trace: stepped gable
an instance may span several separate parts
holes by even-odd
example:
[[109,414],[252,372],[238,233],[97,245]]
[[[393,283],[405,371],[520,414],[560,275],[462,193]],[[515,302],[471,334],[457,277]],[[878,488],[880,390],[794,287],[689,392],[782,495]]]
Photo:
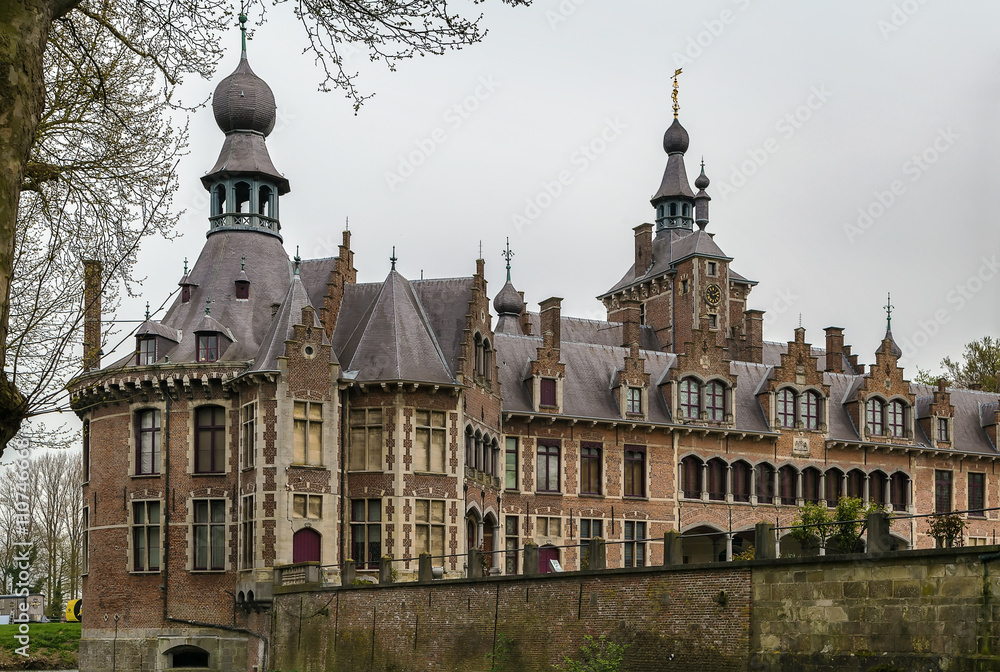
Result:
[[[304,308],[312,309],[313,322],[304,326],[323,330],[319,321],[300,275],[294,275],[287,293],[274,317],[272,325],[263,339],[251,371],[278,371],[277,358],[285,355],[286,341],[293,340],[295,332],[294,326],[301,323]],[[328,345],[329,341],[323,333],[321,344]]]

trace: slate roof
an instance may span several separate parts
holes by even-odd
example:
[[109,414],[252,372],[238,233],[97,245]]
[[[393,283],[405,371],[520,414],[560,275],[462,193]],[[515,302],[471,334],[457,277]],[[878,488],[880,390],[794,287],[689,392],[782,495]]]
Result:
[[[302,308],[313,305],[308,296],[300,275],[295,275],[277,313],[276,313],[271,326],[263,340],[250,371],[278,371],[277,358],[285,354],[285,341],[293,338],[295,324],[301,324]],[[314,314],[312,327],[322,329],[317,313]],[[323,343],[329,343],[324,331],[322,338]]]
[[[623,341],[622,324],[582,318],[568,317],[561,317],[560,328],[562,343],[573,342],[595,344],[610,346],[621,346]],[[640,348],[647,350],[659,351],[661,347],[652,327],[644,325],[640,327]],[[533,335],[541,337],[541,322],[539,313],[528,313]]]

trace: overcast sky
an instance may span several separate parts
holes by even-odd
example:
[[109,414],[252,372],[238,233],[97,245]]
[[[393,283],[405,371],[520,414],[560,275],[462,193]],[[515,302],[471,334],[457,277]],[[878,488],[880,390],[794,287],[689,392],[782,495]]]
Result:
[[[267,143],[275,165],[292,183],[281,202],[282,234],[290,257],[298,245],[304,258],[335,256],[345,218],[349,215],[360,282],[383,281],[394,244],[400,272],[409,278],[471,275],[482,243],[491,296],[505,282],[501,251],[508,236],[514,253],[513,279],[534,311],[547,296],[562,296],[564,315],[604,318],[603,306],[593,298],[611,287],[633,263],[633,226],[654,220],[649,198],[657,189],[665,163],[661,137],[671,120],[670,75],[680,66],[680,119],[691,135],[686,167],[692,183],[703,155],[711,183],[711,230],[739,273],[758,282],[748,306],[767,311],[765,339],[789,341],[800,317],[812,344],[823,345],[823,326],[841,326],[863,362],[871,362],[885,328],[886,293],[892,292],[893,330],[912,375],[914,364],[937,371],[941,357],[960,355],[964,343],[1000,331],[1000,230],[996,219],[1000,106],[1000,3],[923,1],[763,2],[759,0],[674,1],[538,0],[529,9],[482,4],[490,32],[483,44],[444,56],[407,61],[393,74],[359,54],[352,59],[362,89],[378,94],[357,113],[340,93],[317,93],[318,73],[286,5],[275,8],[247,46],[251,66],[273,88],[280,117]],[[176,286],[186,256],[193,262],[204,243],[209,201],[198,179],[213,165],[224,139],[208,109],[202,109],[191,120],[191,154],[181,162],[181,238],[168,244],[147,241],[138,272],[147,276],[141,299],[124,302],[119,319],[140,319],[147,299],[155,309]],[[233,47],[213,82],[188,81],[182,91],[189,100],[204,98],[239,62],[237,28],[228,37]]]

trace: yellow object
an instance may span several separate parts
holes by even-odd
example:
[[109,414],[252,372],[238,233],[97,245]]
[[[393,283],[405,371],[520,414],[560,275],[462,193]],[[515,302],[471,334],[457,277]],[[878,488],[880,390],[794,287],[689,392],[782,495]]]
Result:
[[67,602],[65,614],[67,622],[79,622],[81,618],[82,603],[82,599],[72,599]]

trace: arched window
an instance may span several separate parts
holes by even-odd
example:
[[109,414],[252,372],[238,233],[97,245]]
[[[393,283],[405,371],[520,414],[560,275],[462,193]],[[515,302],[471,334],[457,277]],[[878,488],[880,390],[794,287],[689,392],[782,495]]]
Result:
[[732,464],[732,488],[733,500],[737,502],[750,502],[751,480],[751,475],[752,471],[750,466],[747,462],[740,460]]
[[482,374],[482,336],[477,332],[474,336],[474,375],[478,376]]
[[212,201],[212,215],[218,215],[226,212],[226,190],[225,185],[219,184],[214,189]]
[[478,430],[475,435],[475,449],[474,468],[477,470],[482,471],[483,461],[483,444],[482,435]]
[[725,500],[726,490],[726,477],[727,465],[721,458],[714,458],[708,461],[708,484],[709,500],[720,501]]
[[670,203],[669,206],[669,215],[672,217],[676,216],[677,212],[677,207],[676,203]]
[[808,503],[818,504],[820,500],[820,474],[819,470],[813,467],[808,467],[802,471],[802,477],[803,499]]
[[829,507],[834,508],[842,497],[843,493],[843,472],[838,469],[834,468],[827,470],[825,478],[825,498]]
[[203,649],[199,647],[191,645],[183,645],[174,647],[165,653],[170,655],[170,669],[206,668],[210,667],[209,653]]
[[777,403],[777,415],[778,423],[781,427],[788,428],[795,428],[796,412],[795,406],[796,400],[796,396],[794,391],[789,388],[783,388],[778,392]]
[[705,408],[709,420],[722,422],[725,418],[726,407],[725,400],[725,388],[719,381],[711,381],[706,385]]
[[890,502],[894,511],[906,511],[909,500],[908,492],[909,490],[909,478],[905,473],[897,472],[890,477]]
[[473,468],[475,463],[475,438],[471,426],[466,429],[465,441],[466,453],[466,465],[471,468]]
[[683,497],[690,499],[700,499],[703,490],[702,477],[703,462],[697,457],[692,455],[685,457],[682,461],[682,466],[683,480],[682,485]]
[[272,216],[271,211],[272,205],[271,201],[272,193],[271,187],[265,185],[259,186],[258,195],[258,214],[270,217]]
[[683,207],[683,216],[687,217],[688,216],[690,215],[690,205],[688,204],[684,204]]
[[812,390],[804,392],[801,396],[800,405],[800,413],[803,428],[809,430],[818,430],[820,419],[820,395]]
[[797,484],[798,474],[795,468],[789,465],[781,467],[779,473],[780,503],[784,505],[795,505],[797,501]]
[[483,339],[482,370],[482,376],[487,381],[491,379],[492,361],[492,351],[490,343],[487,339]]
[[696,419],[700,417],[700,384],[695,378],[686,378],[681,381],[679,400],[681,413],[684,419]]
[[864,499],[864,494],[865,475],[862,471],[855,469],[848,472],[847,479],[847,496],[860,499]]
[[773,466],[767,463],[763,463],[756,466],[756,482],[757,502],[768,504],[774,503],[775,489],[775,471]]
[[905,406],[901,401],[895,400],[888,404],[885,425],[889,435],[896,438],[901,438],[905,437]]
[[235,204],[234,211],[240,213],[250,213],[250,206],[251,192],[250,185],[246,182],[239,182],[235,184]]
[[888,478],[884,472],[877,470],[869,473],[869,485],[870,501],[878,505],[885,506],[888,502],[886,489],[888,482]]
[[225,471],[225,409],[220,406],[202,406],[197,409],[195,421],[195,459],[194,472],[199,473],[220,473]]
[[868,432],[872,435],[882,435],[883,431],[883,405],[882,401],[876,398],[872,398],[866,401],[866,417]]

